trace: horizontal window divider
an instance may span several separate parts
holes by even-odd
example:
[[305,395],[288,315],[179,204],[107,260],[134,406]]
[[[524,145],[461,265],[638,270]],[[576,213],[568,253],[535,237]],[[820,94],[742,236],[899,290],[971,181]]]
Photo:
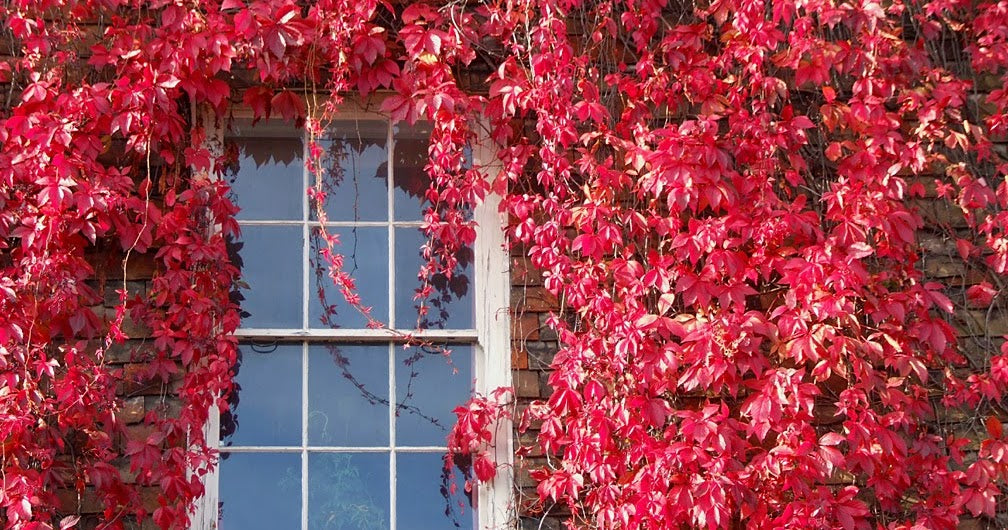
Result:
[[447,452],[447,447],[437,446],[427,446],[405,447],[397,445],[394,450],[398,453],[420,453],[443,452]]
[[[333,228],[376,227],[382,228],[391,225],[398,228],[420,228],[424,225],[422,221],[397,221],[328,221],[325,225]],[[291,220],[247,220],[239,219],[237,221],[240,226],[301,226],[306,224],[312,227],[317,227],[322,224],[317,221]]]
[[236,331],[235,336],[241,340],[264,339],[282,341],[324,340],[328,339],[348,341],[406,341],[409,336],[421,339],[453,341],[473,341],[477,339],[477,331],[473,329],[429,330],[410,331],[406,330],[370,329],[264,329],[246,329]]
[[299,453],[304,449],[299,446],[223,446],[218,449],[221,453]]
[[239,226],[300,226],[306,223],[302,220],[245,220],[237,219]]
[[443,446],[422,446],[406,447],[398,446],[394,447],[388,446],[362,446],[358,447],[328,446],[234,446],[232,447],[223,447],[219,449],[221,453],[298,453],[303,451],[312,452],[352,452],[385,453],[392,451],[399,453],[427,453],[446,452],[447,448]]

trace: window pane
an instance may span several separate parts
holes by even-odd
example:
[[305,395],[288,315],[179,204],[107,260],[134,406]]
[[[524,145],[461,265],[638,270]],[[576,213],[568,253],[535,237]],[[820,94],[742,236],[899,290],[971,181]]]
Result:
[[[431,278],[432,295],[424,301],[428,312],[420,322],[422,328],[433,329],[469,329],[474,328],[472,271],[473,251],[467,247],[458,253],[459,267],[451,280],[440,274]],[[416,328],[418,321],[419,301],[413,299],[421,284],[417,276],[422,264],[426,264],[420,247],[427,242],[427,238],[419,228],[397,228],[395,233],[396,319],[396,327],[402,329]]]
[[[388,202],[387,189],[388,175],[387,122],[376,120],[342,120],[333,122],[329,129],[329,137],[319,142],[325,153],[324,162],[327,177],[324,181],[326,194],[325,210],[329,221],[383,221],[388,219]],[[313,208],[312,219],[316,218]]]
[[429,159],[428,148],[431,131],[430,124],[421,122],[414,125],[400,123],[395,126],[395,164],[393,174],[395,210],[395,220],[400,221],[412,221],[421,220],[423,211],[428,205],[425,199],[430,180],[424,168]]
[[309,352],[308,390],[309,400],[308,428],[309,444],[331,446],[387,446],[389,441],[388,391],[389,387],[388,369],[389,365],[388,345],[331,345],[311,345]]
[[474,509],[464,489],[465,479],[462,471],[455,466],[449,474],[444,468],[443,454],[437,453],[407,453],[399,452],[396,457],[397,519],[403,528],[405,522],[410,530],[441,530],[447,528],[473,528]]
[[[384,227],[337,228],[329,228],[331,233],[338,235],[340,243],[334,250],[343,255],[343,270],[354,278],[358,294],[363,305],[371,308],[371,315],[380,322],[387,323],[389,318],[388,303],[388,263],[389,259],[388,230]],[[309,262],[312,286],[309,304],[309,326],[315,328],[365,328],[368,320],[358,310],[347,303],[340,289],[336,287],[328,275],[328,265],[319,253],[326,246],[318,232],[318,228],[313,228]]]
[[397,405],[396,446],[443,446],[449,429],[454,425],[456,418],[452,410],[467,400],[471,394],[472,378],[472,347],[467,345],[450,345],[451,354],[448,358],[438,349],[415,347],[406,350],[396,349],[396,399]]
[[301,220],[303,215],[301,203],[304,199],[303,178],[304,169],[302,144],[299,138],[280,137],[276,138],[243,138],[235,140],[239,150],[237,170],[229,175],[235,202],[241,209],[235,217],[240,220]]
[[240,453],[223,454],[220,463],[220,495],[219,530],[267,530],[300,528],[301,512],[301,499],[300,454]]
[[242,279],[249,285],[249,289],[241,291],[242,296],[241,309],[249,314],[242,319],[242,328],[301,328],[302,288],[302,228],[292,226],[243,226],[239,250]]
[[245,446],[301,445],[301,412],[302,350],[300,345],[258,345],[244,344],[239,347],[239,359],[234,369],[236,388],[230,399],[230,411],[222,414],[221,427],[222,440],[228,445]]
[[[388,528],[390,496],[389,479],[389,453],[309,453],[309,464],[308,527],[312,530],[379,530]],[[408,523],[402,528],[409,528]]]

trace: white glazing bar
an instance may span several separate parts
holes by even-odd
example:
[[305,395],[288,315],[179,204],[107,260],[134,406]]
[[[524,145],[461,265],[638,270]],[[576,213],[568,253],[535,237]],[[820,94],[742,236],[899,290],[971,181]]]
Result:
[[[310,327],[308,323],[310,287],[309,277],[310,269],[310,228],[308,223],[310,207],[308,193],[308,187],[313,184],[310,180],[309,161],[309,150],[307,134],[302,134],[303,150],[303,190],[302,226],[303,242],[302,269],[302,327],[306,330]],[[306,448],[307,444],[308,421],[308,342],[302,342],[302,389],[301,398],[302,402],[301,419],[302,434],[301,443],[302,447],[301,456],[301,530],[308,530],[308,460]]]
[[[389,252],[388,271],[388,300],[389,314],[388,327],[395,330],[397,326],[396,320],[395,271],[395,241],[394,178],[395,147],[394,128],[390,119],[387,123],[387,184],[387,223]],[[389,436],[390,443],[389,462],[390,511],[389,516],[390,530],[396,530],[397,526],[396,493],[396,454],[395,450],[396,438],[395,422],[397,409],[397,399],[395,393],[395,344],[390,342],[388,346],[389,368]]]
[[302,450],[302,446],[227,446],[220,449],[222,453],[296,453]]
[[[327,226],[344,227],[384,227],[388,225],[388,222],[378,221],[363,221],[359,222],[339,221],[330,221],[326,223]],[[423,221],[404,221],[400,220],[391,222],[396,226],[401,227],[422,227]],[[319,224],[316,220],[311,223],[316,226]]]
[[320,328],[307,330],[301,329],[273,328],[241,329],[235,332],[236,337],[243,340],[254,340],[274,341],[280,339],[307,339],[361,341],[404,341],[411,337],[422,339],[437,340],[454,343],[470,342],[477,339],[478,333],[476,329],[428,329],[410,332],[407,336],[404,332],[387,329],[328,329]]
[[[294,453],[302,451],[303,446],[229,446],[221,449],[221,453],[261,453],[265,452],[286,453]],[[309,445],[310,452],[349,452],[382,453],[390,451],[392,447],[387,445],[379,446],[321,446]],[[395,451],[400,452],[413,453],[436,452],[446,452],[446,446],[396,446]]]
[[236,222],[241,226],[302,226],[305,222],[302,220],[240,220]]
[[390,530],[395,530],[396,521],[395,516],[395,416],[399,401],[395,394],[395,345],[389,342],[388,347],[388,442],[390,446],[388,453],[388,473],[389,503],[388,522]]
[[301,530],[308,530],[308,453],[307,449],[308,441],[308,343],[302,343],[301,346]]
[[302,530],[308,530],[308,496],[309,492],[308,461],[307,447],[308,441],[308,416],[309,412],[308,395],[308,357],[309,347],[307,341],[302,344],[302,404],[301,417],[302,421],[301,444],[302,499],[301,500],[301,522]]
[[[299,226],[305,223],[305,221],[296,219],[291,220],[275,219],[243,219],[236,222],[240,225],[269,226]],[[327,221],[325,226],[340,227],[384,227],[388,226],[389,222],[385,221]],[[400,220],[393,223],[400,227],[422,227],[423,221],[412,221]],[[308,219],[307,224],[312,227],[316,227],[322,225],[319,221]],[[305,197],[306,201],[309,199]]]
[[388,305],[389,309],[388,322],[388,328],[396,329],[397,325],[396,321],[395,290],[395,266],[394,193],[394,175],[395,145],[394,130],[391,121],[387,121],[387,187],[387,222],[389,253],[388,270]]
[[[237,220],[239,225],[244,226],[300,226],[306,222],[303,220],[258,219],[254,220]],[[387,227],[390,223],[386,221],[326,221],[326,227]],[[415,227],[419,228],[423,226],[423,221],[405,221],[402,220],[394,222],[395,226],[402,227]],[[319,227],[321,223],[314,220],[307,220],[308,227]]]
[[302,259],[302,328],[307,329],[310,327],[308,322],[310,287],[309,277],[310,233],[310,229],[308,225],[309,213],[309,206],[308,187],[312,184],[310,181],[310,172],[308,169],[308,149],[307,134],[302,134],[303,152],[303,159],[304,163],[302,169],[303,176],[302,189],[302,201],[303,203],[301,223],[302,221],[303,248]]

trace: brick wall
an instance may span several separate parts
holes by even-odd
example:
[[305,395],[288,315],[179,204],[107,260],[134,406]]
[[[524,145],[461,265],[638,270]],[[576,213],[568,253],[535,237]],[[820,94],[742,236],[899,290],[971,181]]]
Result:
[[[115,444],[121,454],[129,440],[145,440],[153,429],[143,421],[148,412],[156,411],[163,415],[177,415],[180,405],[176,396],[180,381],[163,382],[146,378],[144,374],[145,361],[149,346],[150,329],[131,319],[128,312],[121,329],[130,338],[121,344],[112,344],[104,355],[114,373],[122,374],[116,390],[122,401],[116,416],[123,428],[123,434],[116,436]],[[116,289],[123,289],[123,254],[100,244],[90,253],[89,260],[95,268],[95,275],[88,285],[102,296],[91,309],[105,325],[114,319],[119,301]],[[57,492],[60,504],[57,508],[61,515],[81,515],[80,528],[86,530],[97,528],[98,516],[105,508],[98,500],[92,488],[88,486],[81,492],[67,488]],[[131,253],[125,272],[125,284],[129,297],[146,297],[156,266],[153,250],[146,253]],[[150,514],[158,507],[159,487],[143,487],[140,491],[141,506]],[[128,483],[132,483],[135,475],[130,471],[128,459],[121,458],[113,463]],[[149,518],[139,523],[127,516],[126,529],[154,530],[158,528]],[[135,512],[136,507],[128,507]]]
[[[530,264],[529,259],[519,248],[512,251],[511,272],[512,289],[511,294],[512,379],[518,403],[519,415],[532,401],[549,399],[551,391],[548,381],[551,364],[559,346],[557,335],[546,323],[549,313],[559,311],[559,302],[543,285],[541,274]],[[516,492],[519,510],[519,528],[523,530],[555,530],[560,528],[567,512],[565,507],[538,503],[535,482],[529,477],[529,471],[544,464],[542,452],[536,448],[526,458],[516,458],[515,479]],[[516,435],[516,446],[534,447],[538,431],[534,425],[527,431]]]

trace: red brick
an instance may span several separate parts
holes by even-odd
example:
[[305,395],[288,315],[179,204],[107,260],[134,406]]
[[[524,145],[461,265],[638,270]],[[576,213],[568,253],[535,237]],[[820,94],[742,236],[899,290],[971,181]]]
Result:
[[145,414],[144,397],[140,396],[137,397],[125,399],[122,409],[120,410],[119,419],[128,424],[141,422]]
[[526,370],[515,370],[513,373],[513,380],[517,397],[527,397],[536,398],[540,397],[540,391],[539,378],[537,373]]
[[511,271],[512,284],[516,285],[535,286],[539,286],[543,284],[543,278],[541,272],[532,265],[527,257],[522,256],[514,259]]
[[522,370],[528,370],[528,359],[527,352],[518,348],[512,348],[511,357],[511,365],[513,369]]
[[543,287],[533,287],[525,289],[512,289],[512,303],[518,308],[526,311],[541,312],[555,311],[559,309],[559,304],[556,297]]
[[511,336],[513,340],[537,340],[539,337],[539,319],[537,314],[533,313],[522,313],[521,315],[512,315],[511,326]]
[[79,493],[77,491],[61,489],[56,492],[59,511],[66,513],[75,513],[88,514],[99,513],[104,509],[94,490],[90,488],[86,488],[83,492]]

